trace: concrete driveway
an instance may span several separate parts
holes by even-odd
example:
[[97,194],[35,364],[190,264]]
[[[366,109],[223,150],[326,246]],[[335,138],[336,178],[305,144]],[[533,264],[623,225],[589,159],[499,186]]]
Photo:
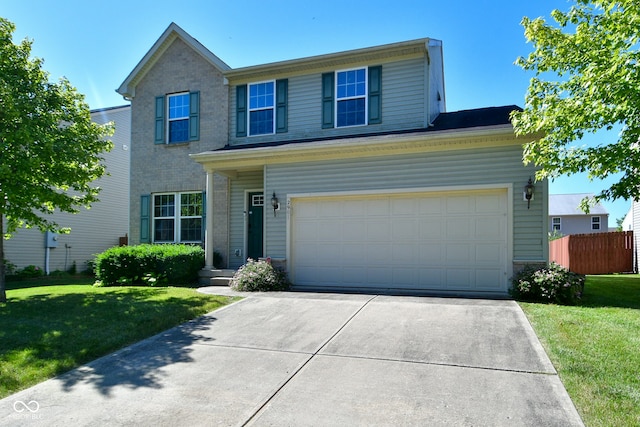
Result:
[[[200,425],[324,425],[328,426],[375,425],[571,426],[583,425],[563,386],[519,306],[514,301],[299,293],[257,294],[117,352],[0,401],[0,425],[101,425],[195,426]],[[222,288],[211,288],[209,292],[231,292]]]

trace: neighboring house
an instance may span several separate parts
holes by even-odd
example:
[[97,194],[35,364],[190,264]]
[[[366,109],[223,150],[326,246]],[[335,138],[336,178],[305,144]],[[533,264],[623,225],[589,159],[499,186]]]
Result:
[[236,269],[250,258],[269,257],[285,266],[296,289],[422,291],[474,294],[506,294],[512,273],[527,263],[545,263],[548,258],[547,229],[547,181],[536,183],[532,201],[524,200],[523,190],[536,168],[522,165],[522,140],[515,137],[509,117],[516,105],[445,113],[442,43],[429,38],[236,69],[232,69],[179,27],[172,23],[117,90],[132,104],[131,242],[204,242],[206,251],[206,268],[213,268],[213,251],[221,253],[225,267]]
[[[640,212],[640,201],[632,201],[632,205],[630,211],[627,215],[627,217],[630,217],[631,226],[630,230],[634,231],[633,232],[634,247],[633,252],[634,253],[633,260],[634,272],[639,273],[640,255]],[[626,229],[623,231],[627,231]],[[626,217],[625,220],[626,223]]]
[[559,233],[563,235],[597,233],[609,232],[608,219],[609,215],[605,208],[599,203],[592,207],[588,215],[579,208],[580,202],[585,198],[595,196],[592,194],[584,193],[578,194],[561,194],[549,195],[549,232]]
[[634,217],[633,212],[634,208],[634,204],[632,201],[632,204],[629,210],[625,216],[622,222],[621,227],[621,231],[632,231],[633,229],[633,221]]
[[[103,155],[107,174],[94,182],[103,189],[99,195],[99,202],[94,203],[89,210],[82,208],[78,214],[56,212],[50,217],[61,226],[71,228],[71,233],[55,235],[48,239],[48,235],[35,228],[17,230],[10,239],[4,242],[5,258],[19,268],[31,265],[47,270],[51,272],[58,270],[67,271],[75,264],[77,271],[87,270],[87,262],[93,259],[94,255],[119,244],[119,238],[128,234],[129,210],[129,162],[131,133],[130,118],[131,110],[129,105],[117,107],[91,110],[92,121],[102,124],[114,121],[115,125],[115,132],[111,139],[115,146],[111,151]],[[50,248],[46,248],[48,240]]]

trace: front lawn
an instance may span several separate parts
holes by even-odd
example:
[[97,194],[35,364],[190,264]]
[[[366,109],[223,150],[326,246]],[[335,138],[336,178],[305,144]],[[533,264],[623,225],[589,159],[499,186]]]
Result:
[[640,425],[640,275],[607,275],[603,276],[587,276],[583,298],[577,306],[564,306],[529,303],[520,304],[533,326],[584,422],[588,426],[625,426]]
[[94,287],[86,284],[35,286],[37,282],[20,282],[7,288],[8,302],[0,305],[0,399],[111,352],[216,309],[233,301],[233,298],[199,294],[195,289],[164,287],[160,288],[142,287]]

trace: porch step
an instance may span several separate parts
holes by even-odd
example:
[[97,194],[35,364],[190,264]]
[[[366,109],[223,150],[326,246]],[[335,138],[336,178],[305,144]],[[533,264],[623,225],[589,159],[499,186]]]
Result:
[[199,284],[202,286],[228,286],[229,282],[235,273],[235,270],[231,269],[202,269],[199,273]]

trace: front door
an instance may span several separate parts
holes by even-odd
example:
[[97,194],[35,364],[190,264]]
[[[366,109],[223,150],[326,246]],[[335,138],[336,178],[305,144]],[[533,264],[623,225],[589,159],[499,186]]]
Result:
[[263,257],[263,222],[264,196],[263,192],[253,192],[248,194],[248,210],[247,239],[248,243],[247,248],[247,257],[256,260],[261,257]]

